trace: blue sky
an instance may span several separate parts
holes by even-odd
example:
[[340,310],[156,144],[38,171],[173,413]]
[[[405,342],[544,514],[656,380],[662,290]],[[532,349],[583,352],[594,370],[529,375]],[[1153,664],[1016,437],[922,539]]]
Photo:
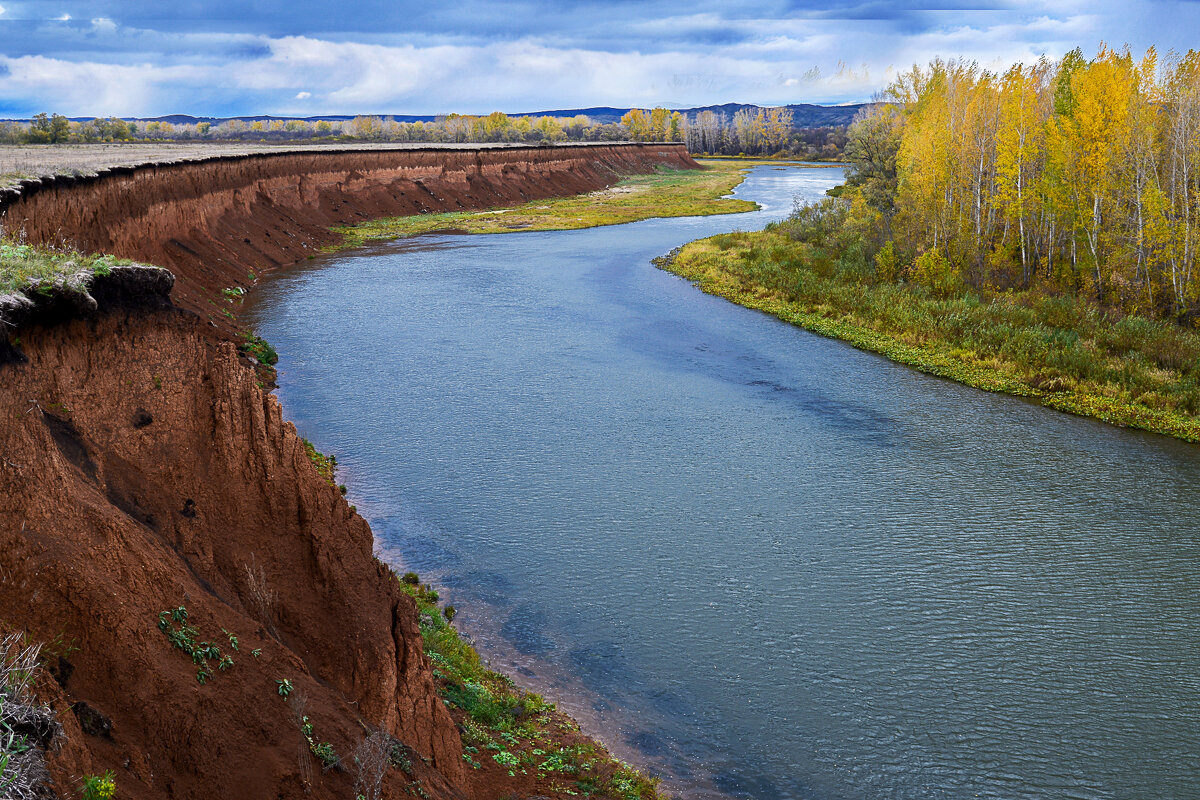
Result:
[[896,3],[845,0],[716,2],[709,0],[593,0],[485,2],[481,0],[366,0],[338,3],[299,0],[0,0],[0,116],[26,116],[45,109],[72,115],[255,114],[514,112],[589,106],[689,106],[735,102],[770,105],[801,102],[833,103],[863,101],[888,83],[893,72],[937,56],[970,58],[992,67],[1056,56],[1077,45],[1092,53],[1100,42],[1185,51],[1200,28],[1200,3],[1102,0]]

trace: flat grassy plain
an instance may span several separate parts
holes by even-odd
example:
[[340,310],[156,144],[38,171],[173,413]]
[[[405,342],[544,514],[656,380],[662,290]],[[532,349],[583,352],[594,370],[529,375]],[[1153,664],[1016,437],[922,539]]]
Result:
[[936,294],[916,285],[872,281],[859,274],[840,271],[836,259],[810,244],[792,240],[784,223],[762,232],[723,234],[694,242],[655,262],[662,268],[694,282],[702,290],[910,366],[984,390],[1023,396],[1055,409],[1195,442],[1200,441],[1200,333],[1169,322],[1134,316],[1116,317],[1084,299],[1015,292]]
[[540,200],[513,207],[389,218],[336,229],[345,238],[334,250],[362,245],[374,241],[402,238],[433,232],[451,232],[485,234],[577,229],[620,224],[653,218],[739,213],[758,209],[754,202],[726,197],[743,180],[748,169],[761,164],[777,165],[782,162],[738,160],[702,161],[703,170],[681,170],[665,169],[652,174],[628,176],[609,188],[584,195]]

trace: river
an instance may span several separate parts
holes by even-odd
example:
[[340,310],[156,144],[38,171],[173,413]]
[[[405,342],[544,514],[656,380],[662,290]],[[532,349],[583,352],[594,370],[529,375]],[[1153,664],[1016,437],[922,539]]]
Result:
[[789,213],[794,195],[815,200],[842,176],[837,170],[762,167],[736,191],[764,207],[748,214],[642,222],[589,230],[480,236],[429,236],[325,257],[268,277],[253,294],[247,317],[280,352],[278,393],[287,415],[322,451],[336,454],[352,500],[376,531],[382,555],[429,578],[461,610],[457,621],[495,665],[560,702],[622,755],[665,777],[668,788],[685,797],[814,798],[1200,798],[1200,447],[1075,417],[925,375],[710,296],[649,262],[692,238],[757,227]]

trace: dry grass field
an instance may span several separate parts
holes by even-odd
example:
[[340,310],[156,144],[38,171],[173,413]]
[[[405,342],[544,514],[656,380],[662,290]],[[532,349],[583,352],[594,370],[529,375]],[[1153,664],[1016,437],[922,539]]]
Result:
[[48,145],[0,145],[0,188],[12,186],[21,180],[59,174],[88,174],[107,167],[136,165],[151,162],[186,160],[225,155],[239,155],[265,152],[319,150],[325,148],[377,150],[381,149],[510,147],[519,145],[500,143],[482,144],[374,143],[337,142],[317,144],[306,142],[293,144],[279,143],[174,143],[157,143],[62,144]]

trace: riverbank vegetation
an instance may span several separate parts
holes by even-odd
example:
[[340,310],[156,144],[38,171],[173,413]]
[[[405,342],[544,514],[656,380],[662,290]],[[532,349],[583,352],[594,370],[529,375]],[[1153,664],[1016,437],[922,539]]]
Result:
[[509,778],[512,786],[565,795],[613,798],[617,800],[660,800],[656,782],[612,757],[603,747],[580,733],[577,725],[540,696],[518,689],[510,679],[487,668],[471,645],[449,624],[454,615],[452,607],[438,608],[439,595],[412,572],[397,578],[404,591],[416,601],[425,652],[433,664],[433,674],[443,698],[459,725],[468,767],[477,770],[487,769]]
[[540,200],[509,208],[416,215],[378,220],[336,229],[344,238],[338,248],[357,246],[373,241],[400,238],[431,232],[494,233],[576,229],[619,224],[655,217],[673,217],[736,213],[754,210],[758,207],[754,202],[726,197],[744,178],[745,171],[759,162],[705,162],[703,170],[664,169],[652,174],[631,176],[606,189],[584,195]]
[[1200,442],[1200,276],[1196,267],[1200,231],[1200,55],[1195,52],[1160,64],[1153,50],[1138,62],[1128,52],[1104,49],[1089,62],[1077,50],[1056,64],[1016,65],[1001,76],[968,64],[938,61],[901,76],[889,90],[890,104],[869,108],[850,129],[846,156],[853,166],[840,197],[797,209],[792,217],[759,233],[723,235],[691,244],[662,265],[696,282],[705,290],[912,365],[981,388],[1029,396],[1051,407]]

